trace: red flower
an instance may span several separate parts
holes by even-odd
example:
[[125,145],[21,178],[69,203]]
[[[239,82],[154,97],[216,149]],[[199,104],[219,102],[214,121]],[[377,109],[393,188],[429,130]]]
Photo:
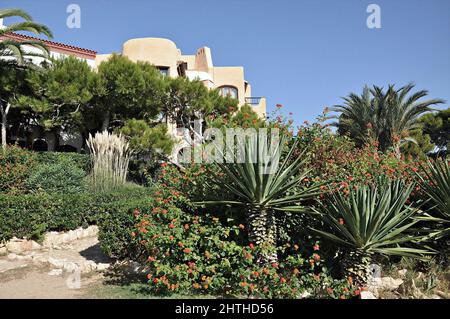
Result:
[[166,161],[165,163],[164,161],[161,165],[161,167],[166,167],[167,165]]
[[277,269],[279,265],[277,264],[279,263],[275,263],[275,262],[271,264],[273,268],[276,268]]
[[316,243],[313,247],[314,251],[320,250],[320,246],[317,244]]
[[171,229],[175,228],[175,225],[171,223],[170,225],[169,223],[169,228]]
[[239,227],[242,231],[245,227],[243,224],[240,224]]
[[252,249],[252,251],[255,247],[251,242],[249,245],[250,249]]
[[191,249],[187,248],[186,247],[183,251],[185,254],[186,252],[186,254],[191,252]]
[[339,223],[340,225],[344,225],[344,221],[343,218],[339,218]]

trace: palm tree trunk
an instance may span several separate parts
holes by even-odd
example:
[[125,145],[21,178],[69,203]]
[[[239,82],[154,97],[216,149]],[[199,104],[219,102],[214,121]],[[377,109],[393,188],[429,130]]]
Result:
[[277,245],[277,226],[275,214],[270,210],[262,209],[260,210],[254,210],[249,213],[248,218],[249,232],[248,234],[250,242],[259,246],[262,250],[258,257],[258,263],[267,264],[277,262],[276,243]]

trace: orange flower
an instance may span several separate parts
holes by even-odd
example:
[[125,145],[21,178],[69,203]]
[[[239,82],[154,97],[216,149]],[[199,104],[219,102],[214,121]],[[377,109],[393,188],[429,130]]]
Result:
[[191,251],[191,249],[187,248],[186,248],[182,251],[185,253],[190,253]]
[[283,277],[281,277],[280,282],[284,284],[285,283],[288,281]]
[[175,225],[171,223],[170,225],[169,223],[169,228],[171,229],[175,228]]
[[152,274],[148,274],[147,276],[147,280],[148,278],[149,280],[152,278]]
[[313,254],[313,257],[315,261],[319,262],[320,260],[320,255],[316,254]]
[[294,246],[295,251],[296,250],[300,249],[299,248],[299,247],[296,243]]
[[299,269],[298,268],[294,268],[293,272],[296,276],[299,272]]
[[277,269],[279,265],[277,264],[279,263],[274,263],[276,262],[272,263],[272,267]]
[[239,227],[242,231],[245,227],[243,224],[240,224]]
[[345,223],[344,224],[344,219],[343,218],[339,218],[339,223],[340,225],[344,225]]
[[327,292],[328,294],[332,294],[333,293],[333,289],[331,288],[327,288]]
[[190,226],[187,224],[185,224],[184,227],[185,230],[188,230]]

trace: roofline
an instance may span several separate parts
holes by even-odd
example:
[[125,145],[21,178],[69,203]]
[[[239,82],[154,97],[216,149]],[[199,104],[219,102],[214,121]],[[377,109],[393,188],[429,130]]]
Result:
[[50,51],[71,55],[75,55],[87,59],[95,59],[97,54],[96,51],[74,46],[52,41],[26,35],[15,33],[5,33],[3,37],[18,41],[29,41],[27,40],[36,41],[40,41],[44,43],[48,47]]

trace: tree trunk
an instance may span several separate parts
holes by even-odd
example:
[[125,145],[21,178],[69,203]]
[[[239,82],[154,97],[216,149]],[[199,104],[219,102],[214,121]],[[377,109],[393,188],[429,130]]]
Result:
[[354,284],[359,287],[366,287],[371,276],[370,271],[370,266],[372,259],[371,254],[366,252],[362,250],[354,249],[356,250],[348,250],[343,252],[342,261],[341,263],[343,274],[347,280],[350,276]]
[[101,131],[104,132],[102,131],[107,131],[109,129],[110,121],[110,113],[108,110],[105,114],[105,117],[103,119]]
[[262,251],[258,256],[258,263],[265,264],[270,264],[278,261],[276,249],[277,239],[277,225],[275,216],[271,210],[262,209],[260,210],[254,210],[249,213],[248,218],[248,224],[249,230],[248,234],[250,242],[260,247]]
[[7,104],[6,108],[4,110],[2,103],[0,103],[1,123],[1,134],[2,148],[5,149],[7,145],[7,116],[9,112],[10,106],[10,104]]

